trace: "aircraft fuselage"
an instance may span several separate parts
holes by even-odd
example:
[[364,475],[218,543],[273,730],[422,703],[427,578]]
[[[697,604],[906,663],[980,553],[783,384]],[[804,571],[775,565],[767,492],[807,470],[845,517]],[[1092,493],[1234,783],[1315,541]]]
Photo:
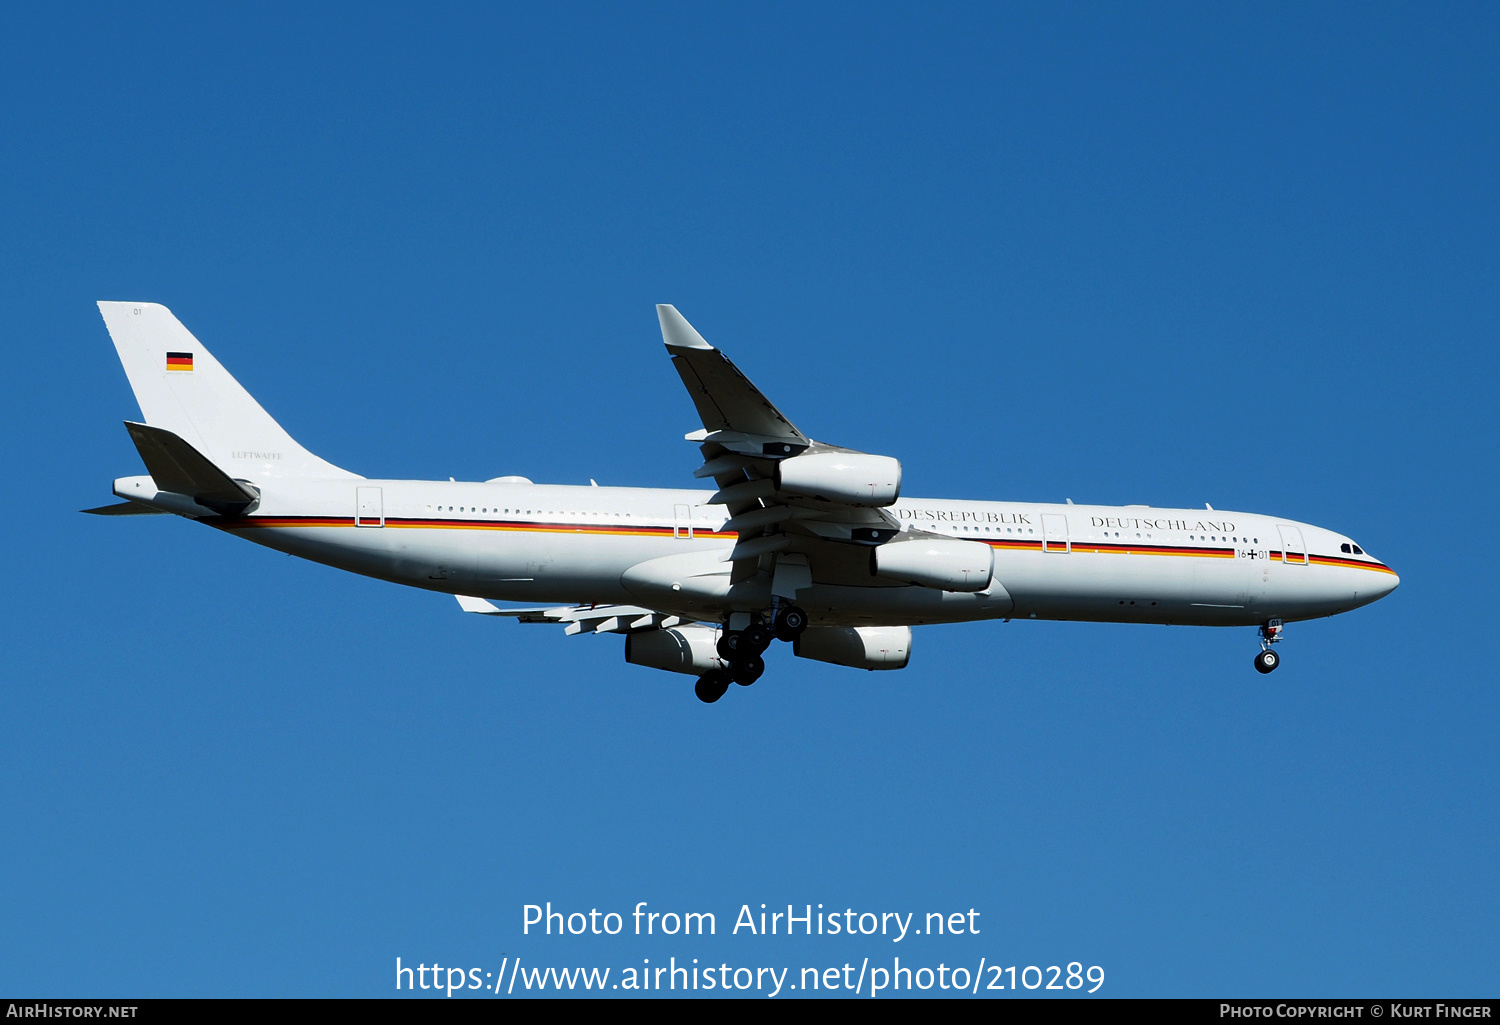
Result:
[[[865,587],[820,582],[827,560],[864,559],[869,549],[831,544],[810,557],[811,583],[796,597],[815,625],[911,625],[1004,618],[1237,626],[1310,619],[1340,613],[1374,601],[1397,586],[1397,574],[1342,535],[1302,522],[1231,511],[903,498],[887,509],[904,527],[988,545],[994,550],[994,581],[980,593],[944,591],[869,575]],[[722,506],[704,505],[711,493],[693,490],[382,480],[327,480],[276,483],[263,488],[259,503],[248,515],[204,519],[217,528],[280,551],[395,583],[495,600],[567,604],[651,601],[652,606],[697,619],[764,607],[766,583],[729,586],[723,557],[736,542]],[[636,566],[663,564],[661,580],[630,576]],[[832,576],[849,581],[849,567],[841,564]],[[115,489],[129,498],[131,477]]]

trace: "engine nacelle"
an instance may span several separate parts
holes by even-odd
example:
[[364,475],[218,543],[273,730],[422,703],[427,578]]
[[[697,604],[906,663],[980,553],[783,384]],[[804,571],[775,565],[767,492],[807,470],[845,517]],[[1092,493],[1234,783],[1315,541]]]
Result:
[[899,496],[902,472],[900,462],[892,457],[846,452],[815,452],[786,459],[776,464],[772,480],[778,492],[794,496],[816,498],[862,507],[882,507],[892,505]]
[[871,569],[878,575],[948,591],[978,592],[990,587],[993,571],[993,548],[983,543],[955,539],[921,538],[904,541],[895,541],[873,548],[871,552]]
[[723,668],[725,664],[716,653],[717,630],[699,625],[687,625],[681,627],[651,630],[628,634],[625,643],[625,658],[628,663],[680,673],[699,675],[713,668]]
[[805,630],[794,644],[794,652],[796,656],[839,665],[869,670],[892,670],[904,668],[909,660],[912,636],[910,626],[892,627],[815,627]]

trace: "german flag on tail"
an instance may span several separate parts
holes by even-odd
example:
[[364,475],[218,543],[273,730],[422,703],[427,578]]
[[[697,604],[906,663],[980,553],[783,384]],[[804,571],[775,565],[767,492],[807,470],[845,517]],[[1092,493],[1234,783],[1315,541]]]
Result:
[[193,354],[186,352],[167,352],[166,357],[166,370],[171,371],[193,371]]

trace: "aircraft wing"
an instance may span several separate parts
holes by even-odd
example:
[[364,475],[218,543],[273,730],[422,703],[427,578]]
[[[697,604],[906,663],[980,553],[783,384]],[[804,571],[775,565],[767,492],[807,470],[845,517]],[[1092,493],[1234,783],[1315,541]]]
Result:
[[466,612],[491,616],[512,617],[523,623],[546,623],[564,625],[567,636],[588,633],[628,633],[638,630],[675,627],[692,621],[641,607],[621,605],[593,605],[529,608],[502,608],[484,599],[470,596],[456,596],[459,606]]
[[721,442],[732,443],[736,451],[785,456],[806,450],[811,443],[738,369],[723,353],[711,346],[672,305],[659,305],[657,309],[665,344],[707,431]]
[[[713,479],[720,488],[708,504],[725,504],[731,516],[725,528],[738,533],[739,539],[729,557],[735,564],[731,580],[736,583],[775,569],[775,561],[765,558],[781,552],[804,555],[814,553],[821,542],[853,546],[880,544],[900,531],[900,523],[880,507],[892,503],[899,492],[900,466],[896,460],[820,443],[806,436],[719,350],[708,343],[672,305],[657,306],[664,343],[701,419],[703,430],[686,435],[687,440],[699,442],[704,461],[694,476]],[[797,481],[784,480],[781,470],[795,462]]]

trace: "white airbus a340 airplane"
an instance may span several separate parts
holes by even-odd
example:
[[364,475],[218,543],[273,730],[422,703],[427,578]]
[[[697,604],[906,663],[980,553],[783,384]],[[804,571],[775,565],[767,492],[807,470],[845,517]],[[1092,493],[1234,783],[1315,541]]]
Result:
[[[112,489],[126,503],[86,511],[100,514],[175,513],[277,550],[380,579],[455,595],[464,611],[566,626],[566,633],[623,633],[627,662],[697,676],[696,696],[713,703],[734,683],[750,685],[764,672],[763,653],[774,639],[791,642],[797,656],[868,670],[905,667],[914,625],[1009,618],[1258,627],[1261,646],[1254,665],[1263,674],[1276,669],[1283,623],[1341,613],[1377,600],[1398,586],[1397,574],[1342,534],[1287,519],[1226,511],[939,500],[902,497],[899,461],[810,440],[670,305],[657,306],[663,339],[704,427],[686,436],[703,454],[694,477],[713,480],[718,491],[539,485],[519,476],[472,482],[368,479],[329,464],[295,442],[165,307],[147,303],[98,303],[144,417],[126,425],[150,475],[119,478]],[[534,608],[497,608],[490,600],[544,603]]]

